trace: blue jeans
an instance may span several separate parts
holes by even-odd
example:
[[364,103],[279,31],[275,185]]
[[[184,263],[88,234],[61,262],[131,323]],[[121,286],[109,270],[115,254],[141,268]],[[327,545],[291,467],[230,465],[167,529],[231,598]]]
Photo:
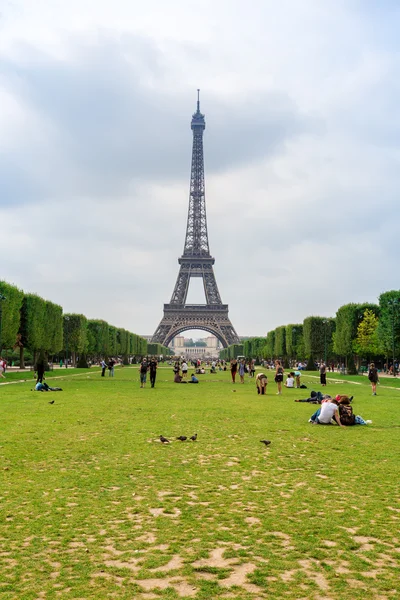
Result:
[[311,417],[311,421],[314,422],[318,422],[318,416],[320,415],[321,409],[320,407]]

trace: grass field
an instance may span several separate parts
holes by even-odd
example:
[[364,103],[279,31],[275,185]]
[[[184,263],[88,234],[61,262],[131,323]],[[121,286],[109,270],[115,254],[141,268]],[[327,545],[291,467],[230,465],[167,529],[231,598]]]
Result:
[[[293,402],[299,391],[285,389],[281,397],[275,395],[275,385],[270,383],[266,396],[257,396],[253,379],[233,386],[227,373],[205,374],[198,385],[174,385],[171,369],[159,368],[156,388],[139,389],[137,368],[117,368],[114,378],[101,378],[98,368],[76,375],[71,371],[54,381],[64,389],[58,393],[31,393],[32,381],[0,387],[0,510],[0,599],[45,599],[214,599],[390,599],[399,598],[400,526],[399,477],[400,390],[390,388],[394,382],[385,379],[373,398],[366,378],[345,378],[340,384],[329,381],[326,392],[355,394],[354,411],[374,424],[348,428],[314,426],[307,422],[315,407]],[[318,380],[304,374],[309,390],[301,390],[303,397],[318,386]],[[174,437],[199,433],[197,442],[178,442]],[[174,441],[166,446],[158,441],[160,433]],[[260,441],[265,437],[273,441],[267,449]]]

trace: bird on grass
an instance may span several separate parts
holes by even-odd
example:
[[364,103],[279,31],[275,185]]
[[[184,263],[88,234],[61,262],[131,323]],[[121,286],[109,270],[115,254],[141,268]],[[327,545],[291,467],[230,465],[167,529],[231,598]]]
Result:
[[197,433],[194,434],[194,435],[189,438],[193,441],[196,441],[197,439]]
[[166,438],[164,436],[160,435],[159,440],[160,438],[161,443],[165,444],[166,443],[170,443],[170,441]]
[[49,401],[49,404],[54,404],[55,400],[51,400],[53,401]]
[[182,436],[182,435],[178,437],[175,439],[182,441],[182,442],[187,440],[187,436]]
[[271,441],[267,440],[260,440],[261,443],[265,444],[265,446],[267,446],[271,444]]

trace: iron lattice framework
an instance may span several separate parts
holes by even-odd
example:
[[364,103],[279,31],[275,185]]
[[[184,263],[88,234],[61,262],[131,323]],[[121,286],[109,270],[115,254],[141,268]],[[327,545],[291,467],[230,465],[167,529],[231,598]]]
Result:
[[[186,234],[183,254],[179,259],[180,269],[174,290],[169,304],[164,304],[164,315],[152,339],[152,343],[160,343],[166,347],[177,334],[189,329],[200,329],[210,332],[220,340],[224,347],[234,343],[239,343],[239,339],[228,316],[228,305],[222,304],[213,269],[214,259],[210,254],[208,238],[206,212],[203,146],[203,133],[205,129],[205,117],[200,111],[199,89],[198,91],[197,110],[193,115],[191,123],[191,128],[193,132],[193,142],[189,204]],[[200,277],[203,281],[206,301],[205,305],[187,305],[186,301],[191,277]]]

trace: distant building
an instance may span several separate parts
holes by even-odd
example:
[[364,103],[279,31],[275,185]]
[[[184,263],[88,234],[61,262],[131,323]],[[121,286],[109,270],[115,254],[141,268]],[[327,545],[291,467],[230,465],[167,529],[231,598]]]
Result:
[[222,346],[218,339],[214,335],[209,335],[208,337],[196,340],[193,345],[193,341],[180,335],[174,338],[169,346],[175,355],[183,356],[187,359],[205,359],[216,358],[219,356],[219,352]]

